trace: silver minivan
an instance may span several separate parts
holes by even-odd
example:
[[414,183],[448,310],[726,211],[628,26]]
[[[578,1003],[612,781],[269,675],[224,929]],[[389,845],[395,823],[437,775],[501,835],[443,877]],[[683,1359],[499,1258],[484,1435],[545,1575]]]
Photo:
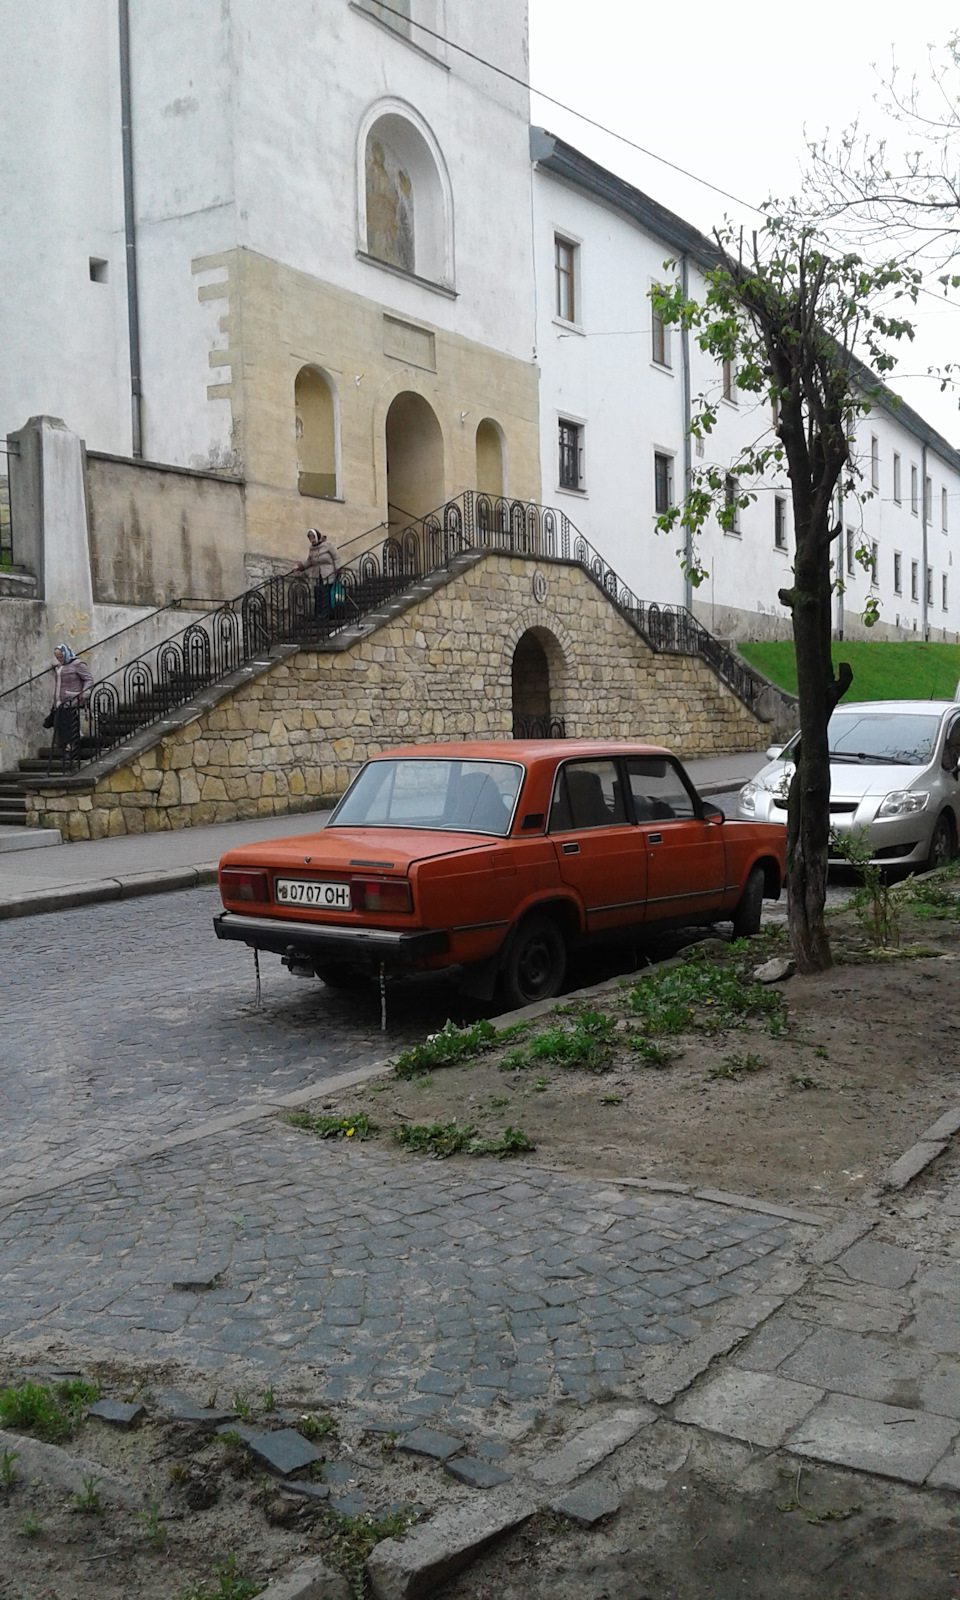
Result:
[[[949,701],[902,700],[840,704],[828,723],[831,766],[830,824],[836,834],[865,830],[874,863],[913,870],[936,867],[956,855],[960,828],[960,704]],[[798,733],[781,749],[766,752],[773,759],[740,791],[737,814],[742,819],[786,822],[787,788],[794,769],[790,754],[800,740]]]

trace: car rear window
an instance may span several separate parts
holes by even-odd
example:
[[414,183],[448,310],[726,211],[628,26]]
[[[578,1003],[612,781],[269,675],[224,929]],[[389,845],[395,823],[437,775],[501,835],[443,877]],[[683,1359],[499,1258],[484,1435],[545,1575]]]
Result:
[[510,762],[430,758],[400,758],[372,761],[363,768],[329,820],[328,827],[401,827],[457,832],[477,832],[504,836],[508,832],[524,769]]
[[830,756],[842,760],[873,760],[883,763],[924,766],[931,760],[940,724],[940,716],[907,712],[838,711],[832,715],[829,725]]

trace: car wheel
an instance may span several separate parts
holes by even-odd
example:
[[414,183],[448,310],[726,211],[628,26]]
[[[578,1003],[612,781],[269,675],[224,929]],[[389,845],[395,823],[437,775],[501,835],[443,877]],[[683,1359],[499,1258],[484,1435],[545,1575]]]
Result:
[[366,981],[366,974],[345,962],[322,962],[315,965],[316,976],[325,984],[337,990],[347,990],[357,988]]
[[926,870],[933,870],[945,864],[953,858],[956,852],[953,823],[948,813],[943,811],[936,821],[931,838],[926,864]]
[[755,865],[749,875],[733,916],[733,930],[735,938],[755,936],[760,931],[762,905],[764,886],[764,871],[760,865]]
[[505,1000],[513,1006],[518,1007],[553,997],[559,992],[566,969],[566,946],[557,924],[546,916],[532,916],[522,922],[513,939],[502,975],[502,988]]

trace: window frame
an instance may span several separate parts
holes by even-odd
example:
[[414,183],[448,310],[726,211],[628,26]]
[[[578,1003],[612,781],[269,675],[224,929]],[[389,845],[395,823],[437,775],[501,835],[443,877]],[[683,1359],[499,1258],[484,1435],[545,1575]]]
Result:
[[[581,420],[559,412],[557,418],[558,431],[557,435],[558,445],[558,477],[557,486],[558,492],[573,493],[583,495],[585,491],[585,423]],[[563,472],[564,448],[563,429],[572,429],[576,435],[577,471],[578,479],[575,484],[564,481]]]
[[729,472],[724,474],[724,484],[725,506],[733,505],[734,511],[734,519],[731,527],[723,529],[724,534],[729,537],[742,537],[742,531],[740,513],[740,507],[735,503],[739,492],[739,480]]
[[871,547],[870,576],[870,586],[874,588],[878,587],[878,577],[879,545],[877,540],[871,540]]
[[880,466],[879,439],[876,434],[871,434],[870,443],[871,489],[878,489],[880,485]]
[[788,551],[787,504],[786,497],[775,493],[774,500],[774,546],[775,550],[786,553]]
[[911,600],[916,603],[919,603],[919,560],[911,560]]
[[915,463],[911,463],[911,514],[915,516],[919,516],[919,470]]
[[[635,827],[652,827],[656,829],[705,820],[707,804],[690,781],[688,775],[678,761],[668,753],[634,751],[615,755],[600,753],[593,756],[578,756],[561,759],[554,773],[546,815],[545,834],[550,837],[565,833],[593,833],[605,826],[612,828]],[[615,821],[590,827],[551,828],[551,817],[561,780],[570,766],[595,764],[607,760],[616,768],[624,803],[625,821]],[[630,760],[663,759],[676,775],[679,785],[691,799],[692,817],[674,817],[655,820],[639,819],[636,814],[628,767]]]
[[941,531],[946,534],[949,530],[948,517],[948,491],[946,485],[941,485]]
[[721,397],[726,403],[734,406],[738,405],[736,381],[736,370],[734,358],[730,357],[721,359]]
[[[566,327],[578,329],[582,327],[580,259],[581,241],[558,229],[554,229],[554,320]],[[571,316],[566,316],[561,309],[561,278],[562,270],[559,258],[561,250],[569,251],[570,258],[569,277],[569,288]]]
[[847,527],[845,533],[846,576],[853,578],[856,574],[855,537],[854,529]]
[[[660,370],[672,373],[671,328],[653,309],[651,300],[651,364]],[[661,288],[664,286],[657,280],[650,280],[650,288]]]
[[902,595],[902,552],[896,550],[893,552],[894,572],[893,576],[894,592],[897,595]]
[[[674,456],[671,452],[654,449],[654,513],[658,516],[670,510],[674,504]],[[661,463],[665,469],[665,482],[666,496],[665,503],[661,505]]]
[[948,573],[945,572],[941,574],[941,609],[945,612],[949,610],[948,595]]
[[902,481],[901,458],[899,453],[893,452],[893,500],[895,504],[902,505]]

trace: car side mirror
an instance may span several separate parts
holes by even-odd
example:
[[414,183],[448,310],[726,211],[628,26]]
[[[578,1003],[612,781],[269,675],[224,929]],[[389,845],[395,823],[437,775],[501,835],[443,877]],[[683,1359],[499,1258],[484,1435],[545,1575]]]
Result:
[[783,747],[779,745],[771,745],[765,752],[766,759],[769,761],[780,759],[782,755]]
[[702,816],[704,821],[711,824],[721,824],[726,820],[724,812],[718,807],[705,801],[702,808]]

